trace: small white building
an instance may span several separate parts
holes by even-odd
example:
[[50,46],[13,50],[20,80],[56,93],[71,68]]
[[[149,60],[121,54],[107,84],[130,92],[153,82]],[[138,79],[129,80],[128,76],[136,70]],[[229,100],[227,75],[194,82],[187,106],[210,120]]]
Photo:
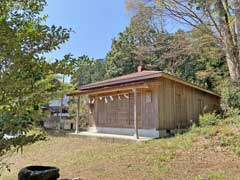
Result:
[[47,105],[42,105],[41,108],[43,111],[44,117],[43,122],[43,126],[48,129],[56,129],[58,128],[68,130],[75,129],[75,120],[71,119],[70,115],[68,111],[69,106],[68,101],[69,103],[69,97],[65,96],[64,95],[63,101],[62,114],[61,111],[61,99],[57,99],[53,100]]

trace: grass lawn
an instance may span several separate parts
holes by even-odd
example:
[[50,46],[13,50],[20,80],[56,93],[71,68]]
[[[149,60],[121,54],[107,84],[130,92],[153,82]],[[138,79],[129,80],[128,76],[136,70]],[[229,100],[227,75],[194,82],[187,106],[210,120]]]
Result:
[[[4,171],[0,179],[5,180],[17,179],[17,172],[23,167],[30,165],[47,165],[56,166],[60,168],[61,177],[68,178],[79,177],[84,180],[102,179],[115,180],[121,179],[128,180],[136,179],[137,180],[160,180],[158,179],[168,180],[240,180],[240,159],[238,155],[239,141],[235,141],[231,143],[237,136],[232,136],[232,128],[236,129],[236,125],[230,125],[228,122],[228,125],[222,125],[200,129],[180,135],[174,137],[154,140],[138,144],[132,143],[109,142],[104,140],[73,137],[49,137],[49,140],[42,142],[38,142],[32,145],[25,147],[23,153],[16,153],[9,157],[7,161],[11,164],[11,172]],[[228,137],[224,139],[221,137]]]

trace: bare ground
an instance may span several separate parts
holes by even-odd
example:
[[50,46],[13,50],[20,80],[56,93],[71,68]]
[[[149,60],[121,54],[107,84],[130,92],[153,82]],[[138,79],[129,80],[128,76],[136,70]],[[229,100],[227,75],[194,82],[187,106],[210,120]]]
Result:
[[[223,179],[232,180],[240,180],[240,160],[239,156],[228,150],[217,145],[218,144],[213,145],[210,141],[203,138],[198,138],[193,144],[192,148],[186,151],[177,151],[175,158],[168,164],[171,172],[167,175],[163,175],[161,179],[170,180],[191,180],[195,177],[202,177],[202,179],[209,179],[219,180]],[[223,174],[219,178],[218,174]],[[214,176],[215,173],[215,178]]]

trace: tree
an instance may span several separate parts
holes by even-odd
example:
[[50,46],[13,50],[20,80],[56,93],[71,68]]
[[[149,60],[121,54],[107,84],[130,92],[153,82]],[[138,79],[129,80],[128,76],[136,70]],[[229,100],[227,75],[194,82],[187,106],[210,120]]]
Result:
[[[132,17],[130,25],[126,28],[124,32],[119,33],[117,38],[113,39],[112,44],[112,48],[108,53],[106,58],[107,64],[107,77],[113,77],[135,72],[136,72],[138,65],[141,65],[145,70],[150,63],[156,58],[154,53],[155,48],[154,46],[160,32],[160,31],[157,27],[156,22],[153,21],[151,14],[151,9],[146,8],[142,6],[138,6],[141,10]],[[143,15],[146,18],[142,18]]]
[[91,59],[85,55],[73,59],[73,63],[72,68],[73,72],[71,78],[71,83],[75,85],[75,87],[79,87],[77,86],[82,85],[88,84],[93,82],[102,80],[104,79],[105,71],[105,61],[101,59],[95,59],[97,60]]
[[120,33],[118,38],[113,39],[112,43],[112,47],[110,51],[108,53],[106,59],[106,76],[109,78],[131,73],[136,71],[137,67],[139,63],[139,60],[137,60],[135,52],[136,52],[137,48],[134,42],[134,38],[130,32],[129,28],[126,28],[125,32]]
[[197,28],[193,28],[191,31],[185,32],[181,29],[174,33],[169,33],[163,28],[158,28],[153,16],[150,12],[146,14],[143,8],[140,13],[138,10],[131,19],[131,22],[124,32],[120,33],[118,37],[113,40],[111,49],[107,56],[107,76],[112,77],[122,75],[134,72],[136,72],[136,68],[140,63],[145,69],[152,70],[161,70],[180,77],[184,79],[210,89],[215,89],[223,77],[226,77],[226,68],[225,57],[221,50],[219,45],[215,38],[211,35],[204,33]]
[[[53,65],[46,61],[43,54],[59,48],[59,45],[68,40],[70,31],[72,31],[61,27],[52,26],[48,26],[44,24],[46,17],[40,15],[47,4],[45,0],[9,0],[1,0],[0,5],[0,89],[0,158],[8,151],[13,148],[18,149],[25,145],[45,138],[40,134],[29,134],[29,132],[37,123],[41,118],[41,113],[39,106],[48,102],[54,96],[59,87],[59,83],[56,83],[55,68]],[[3,139],[4,135],[10,133],[21,133],[19,137],[11,139]]]
[[189,70],[192,71],[195,69],[195,82],[199,83],[200,84],[209,89],[214,90],[221,84],[223,79],[229,78],[228,70],[225,58],[224,52],[222,52],[221,48],[214,37],[212,36],[204,33],[198,29],[194,28],[189,32],[189,34],[191,43],[192,55],[194,55],[193,65],[189,66]]
[[137,10],[132,16],[130,25],[126,29],[123,33],[119,33],[119,37],[113,40],[112,44],[112,48],[107,57],[107,73],[113,76],[117,76],[134,72],[136,71],[138,65],[142,65],[144,69],[155,70],[160,70],[169,72],[176,75],[178,67],[184,63],[189,55],[191,50],[191,43],[188,38],[186,33],[180,30],[174,34],[167,33],[164,27],[164,23],[160,21],[153,16],[152,8],[144,6],[142,3],[138,3],[136,8]]
[[160,70],[165,71],[172,74],[177,75],[177,71],[179,66],[184,65],[191,53],[191,44],[188,37],[187,38],[187,33],[181,30],[180,30],[173,34],[165,33],[163,33],[159,34],[158,38],[155,43],[155,47],[154,51],[157,57],[152,65],[153,66],[158,66]]
[[[238,81],[240,78],[240,0],[166,0],[146,0],[148,1],[143,0],[141,1],[133,1],[136,3],[144,3],[146,7],[150,7],[154,10],[151,11],[157,16],[160,14],[164,14],[164,17],[170,18],[169,17],[191,26],[200,30],[204,33],[210,35],[216,39],[221,45],[226,57],[226,60],[231,79],[234,81]],[[134,4],[132,0],[131,0],[129,4]]]
[[71,54],[68,54],[64,56],[62,60],[56,60],[54,64],[53,62],[53,65],[55,68],[56,73],[60,74],[61,76],[62,81],[60,82],[62,83],[60,96],[61,100],[60,107],[60,117],[59,122],[57,128],[57,129],[61,129],[62,115],[63,111],[63,107],[64,95],[72,88],[70,84],[65,83],[65,79],[71,75],[73,74],[73,68],[74,60]]

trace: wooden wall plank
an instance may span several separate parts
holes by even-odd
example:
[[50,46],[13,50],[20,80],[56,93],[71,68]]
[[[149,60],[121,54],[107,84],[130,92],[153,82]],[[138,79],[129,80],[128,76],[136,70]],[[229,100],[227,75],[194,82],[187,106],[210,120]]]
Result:
[[185,128],[189,127],[193,123],[198,123],[199,115],[205,112],[210,112],[219,109],[219,98],[213,95],[201,91],[177,82],[166,79],[161,79],[160,82],[159,96],[158,99],[159,111],[158,115],[159,123],[158,129],[170,129]]

